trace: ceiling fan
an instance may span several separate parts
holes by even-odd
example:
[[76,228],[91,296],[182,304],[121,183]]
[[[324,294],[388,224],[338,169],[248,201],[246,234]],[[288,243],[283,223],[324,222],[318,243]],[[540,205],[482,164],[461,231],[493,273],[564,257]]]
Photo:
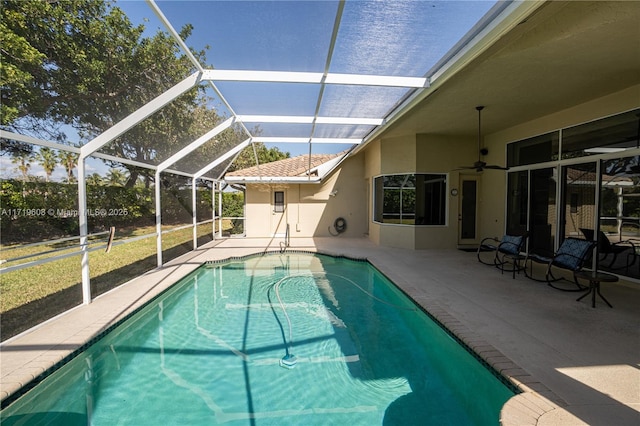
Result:
[[481,146],[482,135],[481,132],[481,112],[484,108],[484,106],[476,106],[476,110],[478,111],[478,160],[472,166],[462,167],[456,170],[464,170],[469,169],[474,170],[477,172],[481,172],[485,169],[508,170],[508,167],[504,167],[496,165],[487,165],[487,163],[481,160],[481,156],[488,154],[488,150]]

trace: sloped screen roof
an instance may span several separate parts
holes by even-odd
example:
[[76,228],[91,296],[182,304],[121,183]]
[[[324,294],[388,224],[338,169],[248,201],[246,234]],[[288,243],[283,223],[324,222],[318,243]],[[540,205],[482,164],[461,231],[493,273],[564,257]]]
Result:
[[[363,142],[379,126],[383,126],[394,110],[416,92],[428,87],[432,76],[459,50],[497,16],[509,2],[473,1],[154,1],[142,2],[116,2],[133,23],[144,25],[144,34],[150,38],[159,32],[175,39],[175,54],[188,56],[191,69],[174,70],[158,85],[156,99],[128,97],[116,123],[101,134],[82,135],[69,131],[70,143],[80,147],[81,155],[123,161],[136,165],[217,179],[241,148],[257,141],[293,154],[335,154]],[[166,118],[169,109],[188,106],[198,88],[212,114],[205,127],[191,127],[189,131],[172,132],[162,127],[181,125]],[[179,34],[185,25],[192,25],[191,35],[184,39]],[[196,109],[187,114],[202,114]]]

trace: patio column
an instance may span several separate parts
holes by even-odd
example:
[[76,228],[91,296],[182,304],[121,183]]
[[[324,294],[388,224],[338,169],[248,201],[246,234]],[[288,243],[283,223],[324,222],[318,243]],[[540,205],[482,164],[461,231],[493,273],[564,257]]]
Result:
[[163,262],[162,255],[162,238],[161,215],[161,179],[160,181],[161,171],[156,169],[155,178],[155,205],[156,213],[155,211],[156,223],[156,234],[157,256],[157,266],[161,267]]
[[78,172],[78,211],[81,255],[81,276],[83,300],[84,305],[91,303],[92,299],[90,284],[89,255],[88,239],[87,206],[85,166],[85,158],[81,155],[78,160],[77,168]]

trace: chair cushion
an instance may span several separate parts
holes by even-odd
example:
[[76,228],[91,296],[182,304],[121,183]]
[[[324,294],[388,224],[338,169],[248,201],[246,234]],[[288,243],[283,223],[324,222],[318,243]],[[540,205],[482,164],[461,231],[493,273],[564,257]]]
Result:
[[574,271],[581,267],[589,249],[591,248],[593,243],[590,241],[572,238],[568,238],[564,240],[554,258],[554,263],[558,266]]
[[500,251],[504,253],[511,254],[519,254],[521,250],[521,246],[523,241],[523,237],[519,236],[505,235],[502,240],[500,246]]

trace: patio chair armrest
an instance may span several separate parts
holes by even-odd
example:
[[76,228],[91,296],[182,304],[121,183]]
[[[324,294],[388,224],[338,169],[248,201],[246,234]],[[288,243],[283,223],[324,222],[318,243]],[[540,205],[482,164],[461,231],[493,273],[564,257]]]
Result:
[[543,256],[539,254],[532,253],[528,253],[526,257],[526,261],[530,260],[537,263],[542,263],[547,264],[551,262],[552,261],[552,257]]
[[497,250],[498,246],[500,245],[501,241],[496,238],[492,237],[487,237],[482,240],[481,240],[480,244],[478,248],[478,251],[483,250]]
[[625,240],[617,242],[618,243],[612,243],[615,245],[629,245],[635,250],[637,244],[632,241],[634,240],[632,240],[628,239],[630,240]]

